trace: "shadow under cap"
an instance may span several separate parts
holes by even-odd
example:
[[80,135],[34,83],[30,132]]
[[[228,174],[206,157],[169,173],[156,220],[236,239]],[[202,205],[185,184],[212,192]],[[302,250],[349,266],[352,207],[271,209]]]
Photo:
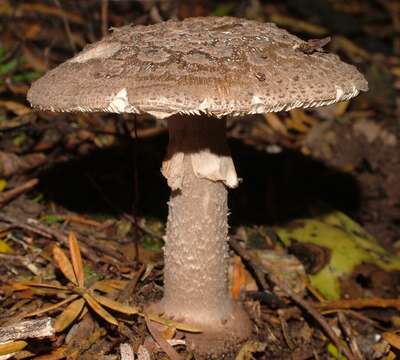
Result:
[[181,22],[169,21],[147,26],[125,26],[117,29],[99,42],[89,45],[75,57],[57,67],[35,82],[28,93],[28,99],[34,107],[44,110],[76,112],[80,111],[124,113],[147,113],[163,118],[179,113],[188,114],[206,113],[217,117],[280,111],[300,107],[304,108],[331,104],[338,101],[350,99],[368,88],[366,81],[354,66],[344,63],[336,55],[324,53],[319,48],[310,53],[302,50],[308,43],[270,23],[263,23],[231,17],[206,17],[202,18],[188,18]]

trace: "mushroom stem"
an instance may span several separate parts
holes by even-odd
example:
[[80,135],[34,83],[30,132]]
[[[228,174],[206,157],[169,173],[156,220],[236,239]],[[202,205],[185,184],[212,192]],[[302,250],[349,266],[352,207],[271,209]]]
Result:
[[202,326],[206,332],[218,333],[223,337],[232,337],[229,341],[236,341],[240,338],[247,338],[250,332],[250,324],[247,316],[239,306],[233,302],[230,296],[228,280],[228,225],[227,220],[228,212],[226,184],[237,183],[237,177],[226,140],[226,122],[220,119],[195,116],[176,117],[168,119],[170,139],[167,157],[163,164],[163,173],[167,178],[172,190],[169,206],[169,212],[165,242],[164,296],[159,305],[166,314]]

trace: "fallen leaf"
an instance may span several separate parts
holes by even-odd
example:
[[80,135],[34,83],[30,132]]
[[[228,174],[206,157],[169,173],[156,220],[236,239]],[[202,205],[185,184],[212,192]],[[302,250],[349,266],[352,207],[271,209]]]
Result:
[[17,352],[23,349],[27,346],[27,342],[21,340],[17,341],[0,344],[0,356],[9,354]]
[[79,296],[74,294],[63,300],[55,304],[50,305],[35,311],[23,315],[23,317],[31,317],[35,316],[40,315],[47,312],[52,311],[76,299]]
[[110,323],[114,325],[118,325],[118,321],[108,312],[88,293],[84,292],[82,295],[90,307],[100,316],[105,320]]
[[240,350],[235,359],[236,360],[250,360],[254,359],[253,355],[252,354],[256,352],[260,352],[265,350],[266,346],[266,343],[250,340],[245,343]]
[[71,257],[73,269],[77,280],[78,286],[82,287],[83,289],[84,285],[84,272],[81,254],[76,236],[73,232],[70,232],[68,238]]
[[99,303],[104,306],[110,309],[126,314],[131,315],[138,314],[139,312],[139,308],[135,306],[126,305],[113,300],[106,297],[94,294],[93,293],[93,298]]
[[36,357],[35,356],[35,360],[58,360],[65,359],[66,357],[66,347],[62,346],[52,351],[51,353],[44,355]]
[[373,264],[384,270],[400,270],[400,257],[396,256],[389,252],[379,245],[375,238],[370,235],[359,225],[347,216],[339,211],[333,211],[317,218],[309,219],[301,219],[291,222],[285,227],[277,227],[276,232],[285,245],[289,247],[296,242],[316,245],[327,249],[330,253],[329,260],[319,271],[314,274],[308,274],[311,285],[315,288],[328,300],[335,300],[341,298],[341,289],[340,282],[351,276],[352,271],[359,265],[363,263]]
[[96,282],[89,288],[92,290],[97,290],[105,293],[109,293],[118,290],[123,290],[128,282],[129,281],[123,280],[100,280]]
[[85,304],[85,299],[81,298],[74,301],[67,306],[64,310],[57,318],[54,324],[55,331],[57,332],[61,332],[65,329],[78,317],[82,310]]
[[198,333],[202,332],[201,328],[197,326],[189,324],[179,322],[168,319],[166,319],[158,315],[150,313],[145,313],[144,315],[149,317],[149,319],[153,321],[167,326],[175,328],[179,330],[194,333]]
[[171,360],[182,360],[181,356],[177,353],[175,349],[167,342],[162,335],[157,329],[151,322],[151,321],[147,315],[145,315],[145,319],[147,327],[150,333],[154,339],[160,347],[168,356]]
[[4,241],[2,240],[0,240],[0,253],[13,253],[13,249]]
[[33,110],[28,107],[18,102],[9,100],[1,100],[0,103],[0,107],[2,107],[18,115],[24,115],[29,113]]
[[53,256],[55,261],[62,272],[66,277],[69,281],[70,280],[73,284],[78,285],[78,282],[72,265],[70,261],[61,248],[56,245],[53,248]]

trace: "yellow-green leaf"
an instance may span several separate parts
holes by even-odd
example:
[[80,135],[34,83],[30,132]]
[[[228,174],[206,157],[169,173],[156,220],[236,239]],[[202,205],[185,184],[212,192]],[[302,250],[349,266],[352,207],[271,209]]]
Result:
[[13,250],[5,241],[1,240],[0,241],[0,253],[12,253],[13,251]]
[[9,354],[17,352],[23,349],[27,346],[27,342],[20,340],[18,341],[10,342],[8,343],[0,344],[0,356]]
[[163,318],[158,315],[150,313],[146,313],[150,320],[165,325],[169,327],[173,327],[179,330],[194,333],[198,333],[203,332],[201,328],[195,325],[188,324],[175,321]]
[[139,310],[137,306],[131,306],[123,304],[109,298],[95,294],[93,294],[93,298],[99,303],[104,306],[110,309],[126,314],[131,315],[138,314]]
[[85,304],[85,299],[81,298],[74,301],[67,306],[64,310],[57,318],[54,324],[54,328],[56,332],[61,332],[65,329],[78,317],[82,310]]
[[284,227],[277,227],[276,231],[283,243],[288,246],[295,242],[306,244],[312,244],[327,249],[329,254],[328,261],[317,273],[309,275],[311,285],[315,288],[328,300],[338,300],[341,296],[341,283],[350,277],[354,269],[361,264],[372,264],[386,271],[393,270],[400,270],[400,257],[393,254],[384,249],[373,236],[367,233],[363,228],[350,218],[344,214],[338,211],[333,211],[312,219],[302,219],[296,220]]
[[53,256],[55,261],[60,269],[66,277],[69,280],[76,285],[78,285],[78,282],[76,277],[71,263],[61,248],[57,246],[53,246]]
[[105,320],[110,323],[114,325],[118,325],[118,321],[107,311],[88,293],[84,292],[82,295],[90,307],[100,316]]
[[7,186],[7,180],[3,179],[0,179],[0,192],[3,192]]
[[68,237],[69,241],[69,245],[72,262],[73,268],[78,284],[80,287],[84,287],[84,272],[81,254],[76,236],[73,232],[70,232]]

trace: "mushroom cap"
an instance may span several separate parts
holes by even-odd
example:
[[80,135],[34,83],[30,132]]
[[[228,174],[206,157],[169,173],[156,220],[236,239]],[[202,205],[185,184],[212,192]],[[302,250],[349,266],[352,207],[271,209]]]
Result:
[[205,113],[216,116],[253,114],[319,106],[350,99],[368,88],[367,82],[363,76],[354,66],[344,63],[336,55],[325,53],[319,47],[313,48],[306,42],[271,23],[265,23],[230,17],[199,17],[176,21],[171,20],[148,26],[127,26],[113,29],[112,33],[101,40],[85,47],[79,54],[50,71],[34,83],[28,93],[28,99],[33,106],[42,110],[74,112],[80,111],[126,113],[147,113],[163,118],[178,113],[194,114]]

